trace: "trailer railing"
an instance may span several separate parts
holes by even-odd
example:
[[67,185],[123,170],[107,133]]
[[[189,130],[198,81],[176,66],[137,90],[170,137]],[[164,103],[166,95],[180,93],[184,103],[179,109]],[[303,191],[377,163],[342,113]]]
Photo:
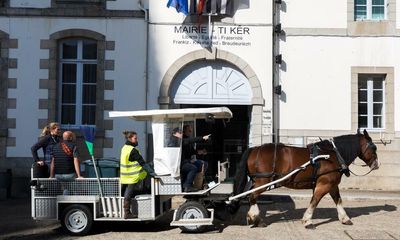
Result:
[[[95,178],[88,178],[76,179],[72,181],[65,182],[54,179],[44,178],[34,178],[31,180],[36,181],[33,186],[34,192],[34,197],[54,197],[58,195],[68,195],[91,196],[96,196],[100,195],[97,179]],[[121,191],[119,182],[119,178],[100,178],[100,182],[102,186],[103,192],[103,197],[108,197],[121,196]]]

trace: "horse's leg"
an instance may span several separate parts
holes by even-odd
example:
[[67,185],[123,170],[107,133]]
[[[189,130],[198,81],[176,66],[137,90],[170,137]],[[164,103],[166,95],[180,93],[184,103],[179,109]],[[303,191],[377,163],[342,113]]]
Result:
[[312,197],[309,205],[303,216],[302,221],[303,224],[305,228],[310,229],[314,229],[315,227],[312,222],[312,217],[315,209],[322,198],[325,195],[329,192],[329,185],[323,184],[325,185],[317,184],[316,189],[315,187],[314,193]]
[[251,193],[249,198],[250,208],[247,214],[247,223],[248,225],[252,225],[256,227],[266,227],[266,225],[262,218],[260,216],[260,211],[256,201],[257,197],[261,194],[262,191],[257,191],[253,193]]
[[338,214],[339,221],[344,224],[346,225],[350,225],[354,224],[352,222],[346,213],[342,205],[342,200],[340,195],[338,186],[337,186],[333,188],[332,188],[330,192],[329,192],[336,205]]

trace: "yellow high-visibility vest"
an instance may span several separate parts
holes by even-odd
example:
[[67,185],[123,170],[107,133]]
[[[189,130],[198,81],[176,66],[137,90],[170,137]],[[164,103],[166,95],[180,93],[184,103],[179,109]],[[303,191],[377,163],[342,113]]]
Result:
[[134,162],[129,161],[129,158],[130,154],[134,147],[130,145],[124,145],[121,151],[120,162],[120,180],[121,184],[134,184],[146,178],[147,174],[147,173],[137,161],[132,161]]

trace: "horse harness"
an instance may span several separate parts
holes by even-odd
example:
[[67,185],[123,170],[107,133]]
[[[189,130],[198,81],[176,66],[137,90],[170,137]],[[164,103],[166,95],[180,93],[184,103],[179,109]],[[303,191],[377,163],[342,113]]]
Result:
[[340,167],[339,171],[342,173],[343,173],[348,177],[350,176],[350,172],[348,167],[345,162],[345,161],[341,155],[334,142],[334,140],[330,140],[331,143],[336,154],[338,162],[339,162]]
[[[340,153],[336,147],[333,140],[330,141],[336,154],[338,159],[339,167],[329,171],[322,173],[318,174],[318,170],[319,170],[321,165],[319,161],[313,161],[314,158],[319,155],[322,150],[317,144],[309,144],[307,147],[310,153],[310,164],[313,168],[313,173],[311,179],[306,181],[300,181],[305,182],[312,181],[312,182],[315,189],[316,182],[319,177],[323,175],[338,171],[345,174],[348,178],[350,175],[349,169]],[[276,173],[275,171],[277,155],[277,143],[275,143],[274,154],[273,161],[272,172],[255,173],[250,175],[249,176],[253,182],[255,178],[272,178],[272,180],[276,180],[276,177],[281,177],[286,175],[286,173]],[[260,149],[262,146],[257,148],[257,153],[255,167],[258,168],[259,157],[260,153]],[[274,187],[280,187],[279,185]],[[297,169],[293,169],[293,171]]]
[[[273,180],[276,176],[284,176],[284,174],[280,174],[275,172],[276,162],[277,147],[277,143],[275,143],[274,154],[273,163],[272,172],[256,173],[249,175],[250,178],[271,178],[272,176]],[[257,153],[255,165],[256,169],[258,168],[259,158],[260,148],[263,146],[259,146],[257,150]]]

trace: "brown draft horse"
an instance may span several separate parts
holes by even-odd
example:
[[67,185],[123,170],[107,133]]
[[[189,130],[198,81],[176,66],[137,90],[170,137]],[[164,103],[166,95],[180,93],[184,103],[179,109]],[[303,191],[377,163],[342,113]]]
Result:
[[[353,224],[343,208],[338,186],[341,180],[342,175],[348,170],[347,166],[351,164],[358,156],[361,159],[369,166],[371,170],[378,169],[379,165],[376,151],[376,147],[365,129],[362,135],[358,130],[357,134],[334,137],[333,141],[340,156],[337,155],[331,142],[327,140],[312,144],[307,148],[303,148],[270,143],[255,147],[250,148],[244,153],[235,179],[234,190],[234,195],[244,192],[248,175],[252,181],[252,187],[253,189],[278,179],[284,176],[309,161],[313,156],[327,154],[331,157],[327,159],[320,159],[295,174],[275,187],[283,186],[295,189],[313,189],[313,194],[309,206],[303,216],[302,222],[306,228],[314,228],[312,221],[313,212],[324,195],[329,193],[335,203],[337,208],[339,221],[344,224],[349,225]],[[266,226],[259,214],[260,212],[256,200],[259,195],[267,189],[264,188],[250,194],[249,198],[250,208],[247,214],[248,223],[257,226]],[[238,201],[231,204],[238,206]]]

